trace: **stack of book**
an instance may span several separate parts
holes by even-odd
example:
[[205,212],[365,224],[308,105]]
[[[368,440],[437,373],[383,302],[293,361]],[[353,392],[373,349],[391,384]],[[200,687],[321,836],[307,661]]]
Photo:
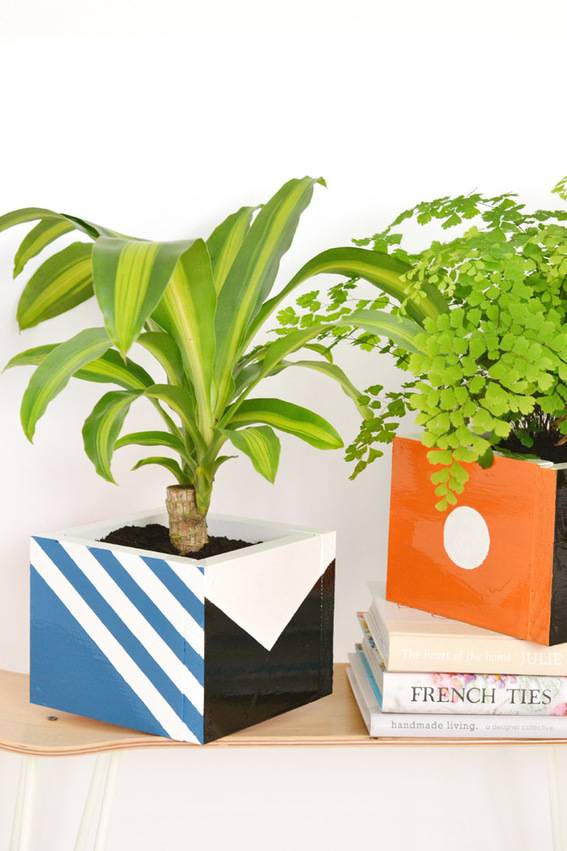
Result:
[[353,692],[372,737],[551,738],[567,738],[567,644],[546,647],[385,601],[381,586],[371,585],[372,601],[368,611],[357,613],[362,636],[349,660],[347,671]]

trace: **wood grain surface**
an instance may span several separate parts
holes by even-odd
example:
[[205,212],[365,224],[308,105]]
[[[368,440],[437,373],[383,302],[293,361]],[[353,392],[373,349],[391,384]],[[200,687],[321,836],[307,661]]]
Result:
[[[25,754],[47,756],[60,756],[90,754],[121,749],[167,747],[187,748],[202,747],[129,730],[67,713],[30,704],[28,699],[29,679],[27,675],[0,671],[0,749]],[[523,739],[519,740],[484,739],[370,738],[353,698],[347,679],[344,664],[336,664],[334,693],[330,696],[209,744],[203,747],[282,746],[422,746],[534,745],[562,743],[562,740]]]

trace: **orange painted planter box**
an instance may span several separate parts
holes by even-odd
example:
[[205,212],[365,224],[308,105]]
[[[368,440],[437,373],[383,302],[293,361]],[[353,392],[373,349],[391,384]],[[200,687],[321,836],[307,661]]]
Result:
[[457,506],[441,513],[435,507],[436,499],[430,477],[433,470],[427,459],[427,451],[418,440],[395,438],[393,448],[387,587],[387,600],[550,646],[567,641],[567,470],[540,466],[529,461],[498,457],[491,468],[484,470],[475,464],[466,465],[471,475]]

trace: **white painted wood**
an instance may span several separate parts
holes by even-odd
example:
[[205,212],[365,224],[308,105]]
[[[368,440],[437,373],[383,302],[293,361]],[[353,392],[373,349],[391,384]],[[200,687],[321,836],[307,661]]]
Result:
[[93,851],[105,851],[110,817],[112,804],[114,797],[119,756],[119,752],[113,752],[109,756],[101,804],[99,819],[96,832],[94,848]]
[[[251,546],[204,559],[190,559],[169,555],[163,558],[200,600],[204,596],[267,649],[271,649],[311,589],[335,557],[336,537],[335,532],[323,532],[298,528],[282,524],[211,515],[209,522],[209,533],[252,542]],[[95,563],[89,548],[110,550],[139,585],[156,601],[156,594],[167,595],[167,590],[144,561],[144,557],[156,558],[156,553],[136,548],[102,543],[100,539],[111,530],[135,522],[142,526],[155,521],[167,522],[164,513],[148,512],[108,524],[96,524],[45,535],[48,539],[59,541],[83,572],[95,570],[107,587],[113,583]],[[35,562],[45,560],[39,544],[32,539],[30,560],[33,566],[40,569]],[[199,652],[198,637],[193,635],[189,642]],[[194,628],[203,640],[202,628],[194,622]],[[149,583],[154,585],[153,591],[143,586]],[[97,589],[106,597],[104,589]]]
[[76,841],[73,851],[87,851],[94,831],[96,817],[99,810],[106,777],[108,770],[109,754],[99,754],[96,759],[91,778],[82,814]]
[[23,756],[22,759],[12,827],[9,851],[29,851],[31,847],[31,835],[34,799],[35,795],[36,757]]
[[103,851],[107,836],[109,819],[114,792],[119,753],[114,752],[99,754],[95,763],[83,811],[75,845],[73,851],[90,851],[93,845],[94,838],[94,851]]
[[[242,539],[250,542],[260,549],[267,550],[293,540],[304,539],[317,535],[325,535],[325,531],[311,529],[306,527],[219,514],[209,514],[207,520],[210,534]],[[134,512],[128,515],[119,516],[111,521],[101,522],[54,531],[44,531],[35,533],[43,537],[68,540],[74,542],[116,551],[131,552],[135,549],[138,554],[155,557],[155,552],[104,543],[99,540],[113,530],[125,525],[147,525],[151,523],[160,523],[167,525],[167,515],[162,508],[150,511]],[[188,561],[209,566],[230,557],[238,556],[235,552],[198,561],[168,554],[167,560],[186,566]]]
[[230,554],[235,557],[205,568],[205,597],[227,615],[266,649],[271,650],[292,617],[328,566],[333,556],[323,563],[323,549],[327,555],[330,551],[329,546],[323,547],[323,535],[313,535],[307,538],[279,542],[280,546],[271,548],[268,552],[253,546]]

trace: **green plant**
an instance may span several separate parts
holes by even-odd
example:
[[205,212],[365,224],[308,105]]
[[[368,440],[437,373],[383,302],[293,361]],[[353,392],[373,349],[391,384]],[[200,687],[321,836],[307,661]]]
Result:
[[[478,193],[420,203],[399,215],[389,227],[369,238],[354,241],[402,264],[406,295],[413,302],[433,288],[446,300],[447,309],[423,319],[421,333],[412,341],[419,352],[346,328],[349,314],[363,306],[353,281],[339,284],[329,302],[321,303],[317,290],[310,294],[313,311],[303,302],[286,314],[280,313],[281,332],[288,333],[293,312],[293,323],[323,324],[340,302],[341,327],[334,338],[322,330],[319,343],[333,348],[341,339],[392,354],[398,366],[411,376],[397,392],[385,392],[381,384],[367,389],[365,401],[375,415],[363,421],[359,435],[347,450],[347,458],[356,462],[354,477],[382,453],[379,444],[391,442],[404,414],[414,410],[431,463],[437,466],[431,477],[441,511],[456,503],[469,475],[463,461],[491,465],[494,446],[505,450],[517,440],[524,454],[534,453],[541,442],[542,428],[557,439],[567,432],[567,326],[567,212],[563,210],[538,210],[531,212],[510,193],[490,198]],[[404,248],[401,227],[409,220],[421,225],[435,223],[445,230],[460,226],[459,236],[445,242],[435,238],[426,249],[413,253]],[[408,302],[398,298],[391,306],[392,313],[401,316],[408,313]],[[565,179],[553,191],[565,198]]]
[[[15,256],[14,273],[18,276],[29,261],[65,233],[76,230],[94,242],[77,241],[47,258],[30,277],[20,297],[17,314],[20,329],[28,328],[70,309],[95,295],[105,326],[84,329],[65,342],[37,347],[16,355],[7,366],[28,365],[36,366],[22,400],[21,419],[26,436],[32,441],[39,418],[72,377],[119,386],[102,396],[85,422],[83,432],[85,450],[100,475],[112,482],[111,460],[115,450],[128,445],[160,447],[159,452],[139,461],[135,468],[154,463],[166,468],[179,483],[167,490],[171,542],[183,553],[199,550],[207,539],[206,518],[216,471],[231,455],[222,453],[227,442],[248,456],[257,471],[270,481],[276,477],[281,445],[275,431],[287,432],[322,450],[342,447],[341,438],[331,424],[313,411],[280,399],[251,396],[262,380],[291,367],[309,369],[334,379],[357,406],[363,417],[371,416],[358,390],[314,340],[323,330],[319,327],[295,329],[280,339],[255,344],[255,338],[285,297],[304,281],[320,272],[362,277],[392,293],[402,294],[396,260],[357,248],[330,249],[309,261],[278,294],[271,296],[281,258],[291,244],[301,214],[310,201],[316,179],[289,180],[262,208],[243,207],[223,221],[207,239],[162,243],[128,237],[79,218],[39,208],[19,209],[0,218],[0,230],[27,222],[37,222],[23,240]],[[386,333],[412,352],[424,316],[435,316],[441,302],[434,294],[430,300],[421,294],[407,300],[407,318],[374,308],[349,311],[348,325],[371,335]],[[130,407],[138,399],[149,400],[164,424],[160,430],[120,434]],[[135,343],[151,353],[165,372],[166,381],[158,381],[128,355]],[[328,316],[324,327],[329,334],[345,324],[344,318]],[[309,357],[288,360],[297,351],[306,349]]]
[[567,176],[565,176],[555,186],[552,191],[557,194],[564,200],[567,200]]

